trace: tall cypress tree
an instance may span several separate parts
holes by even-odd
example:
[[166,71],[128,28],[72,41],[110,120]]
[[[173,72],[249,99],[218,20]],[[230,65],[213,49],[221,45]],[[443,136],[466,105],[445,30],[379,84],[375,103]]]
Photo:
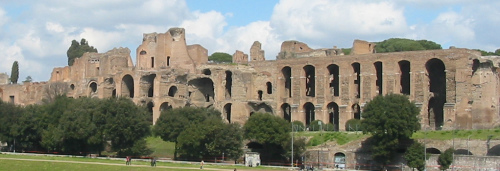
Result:
[[19,76],[19,70],[18,61],[14,61],[12,68],[10,80],[12,84],[17,84],[17,83]]

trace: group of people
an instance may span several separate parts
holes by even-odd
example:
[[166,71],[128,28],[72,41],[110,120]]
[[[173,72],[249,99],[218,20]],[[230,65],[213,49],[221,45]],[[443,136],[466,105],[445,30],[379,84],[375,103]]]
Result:
[[[156,159],[157,161],[156,157],[151,157],[151,167],[156,167]],[[131,157],[130,156],[126,156],[126,165],[131,165]]]

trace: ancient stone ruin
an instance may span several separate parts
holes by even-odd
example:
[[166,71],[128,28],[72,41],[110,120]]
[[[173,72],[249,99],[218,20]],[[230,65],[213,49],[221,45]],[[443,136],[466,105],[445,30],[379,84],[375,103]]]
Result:
[[133,64],[129,48],[116,48],[104,53],[87,53],[75,60],[74,65],[53,69],[49,82],[27,83],[20,85],[6,84],[5,77],[0,77],[0,96],[3,101],[24,105],[38,103],[58,92],[74,98],[87,96],[96,98],[121,97],[131,98],[136,104],[147,106],[153,115],[151,122],[155,122],[163,110],[185,106],[213,107],[221,111],[226,122],[244,123],[254,112],[267,112],[284,118],[289,121],[298,120],[308,124],[315,120],[321,120],[335,125],[336,130],[345,130],[345,124],[348,119],[361,119],[364,105],[376,96],[392,93],[405,94],[420,107],[421,126],[432,129],[471,129],[492,128],[499,125],[500,82],[498,73],[499,57],[493,56],[481,56],[479,52],[473,50],[456,48],[444,50],[436,50],[390,53],[378,53],[374,51],[375,44],[359,40],[354,41],[351,55],[344,55],[341,50],[336,48],[312,49],[307,44],[297,41],[284,41],[276,60],[266,60],[260,43],[256,41],[250,48],[250,57],[239,50],[233,56],[235,64],[217,64],[208,62],[208,51],[200,45],[186,45],[185,30],[181,28],[171,28],[165,33],[156,33],[144,34],[142,42],[137,49],[136,64]]

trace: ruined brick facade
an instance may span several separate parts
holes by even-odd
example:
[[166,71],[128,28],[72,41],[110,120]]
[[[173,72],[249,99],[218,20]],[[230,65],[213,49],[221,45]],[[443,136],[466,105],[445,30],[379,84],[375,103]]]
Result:
[[479,52],[467,49],[456,49],[387,53],[374,53],[374,44],[357,40],[353,43],[352,55],[344,55],[341,50],[336,48],[312,49],[304,43],[296,41],[284,41],[276,60],[265,60],[263,51],[259,42],[255,42],[250,48],[250,62],[247,55],[240,52],[235,53],[236,64],[218,64],[208,63],[208,51],[200,45],[186,45],[185,30],[181,28],[173,28],[164,33],[145,34],[141,45],[137,48],[136,65],[132,61],[129,48],[117,48],[104,53],[87,53],[75,60],[74,65],[54,69],[48,82],[19,85],[0,85],[0,96],[3,100],[25,105],[39,102],[44,98],[43,89],[51,84],[62,82],[68,86],[67,96],[76,98],[86,96],[101,98],[119,96],[132,98],[135,103],[147,106],[153,114],[153,124],[159,116],[162,110],[185,106],[214,107],[223,113],[223,118],[229,122],[244,123],[253,112],[268,112],[289,120],[298,120],[307,123],[316,120],[334,124],[338,130],[345,130],[346,120],[362,117],[363,106],[375,96],[392,93],[405,94],[419,106],[422,126],[434,129],[469,129],[490,128],[500,125],[499,118],[500,82],[498,72],[498,58],[481,56]]

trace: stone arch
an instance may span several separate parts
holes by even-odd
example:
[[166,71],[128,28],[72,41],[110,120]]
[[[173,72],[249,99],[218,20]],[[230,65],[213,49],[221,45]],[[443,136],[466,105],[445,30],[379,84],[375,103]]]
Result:
[[454,154],[459,155],[473,155],[469,150],[465,149],[456,149],[454,152]]
[[443,109],[446,102],[446,74],[445,70],[446,70],[445,66],[442,60],[434,58],[426,62],[425,66],[428,74],[429,82],[429,88],[430,96],[429,94],[428,112],[428,116],[429,126],[433,127],[439,130],[444,123],[444,111]]
[[123,96],[133,98],[134,96],[134,80],[132,76],[128,74],[124,76],[123,75],[121,86],[121,96]]
[[248,102],[248,103],[251,108],[252,113],[255,112],[263,113],[267,113],[274,114],[273,109],[270,105],[265,102]]
[[357,120],[361,119],[361,111],[360,107],[358,103],[354,103],[356,104],[353,104],[351,109],[352,111],[352,117],[355,119],[359,119]]
[[375,85],[377,89],[378,93],[376,94],[381,95],[382,95],[383,87],[383,63],[380,61],[378,61],[374,63],[374,65],[376,76],[376,81]]
[[70,87],[71,90],[74,90],[75,89],[75,85],[73,84],[71,84]]
[[311,65],[307,65],[303,67],[304,73],[304,75],[306,79],[305,84],[305,88],[306,96],[315,97],[315,67]]
[[398,62],[398,63],[400,70],[400,93],[407,95],[410,95],[410,89],[411,85],[410,78],[411,66],[409,61],[405,60],[402,60]]
[[160,112],[161,112],[172,109],[172,105],[170,104],[168,103],[170,102],[163,102],[160,106]]
[[291,114],[292,114],[291,111],[291,107],[288,103],[284,103],[281,105],[281,109],[283,113],[283,118],[286,120],[290,122],[292,121]]
[[334,167],[337,169],[345,169],[346,159],[346,155],[344,153],[338,152],[334,154]]
[[263,91],[262,90],[258,90],[257,94],[258,92],[258,100],[260,100],[261,102],[263,95]]
[[98,88],[98,86],[96,82],[95,81],[91,81],[88,86],[89,88],[88,92],[88,96],[91,97],[95,95],[96,95]]
[[176,86],[172,86],[169,88],[168,95],[168,96],[172,97],[176,97],[174,96],[176,95],[178,90]]
[[266,82],[267,95],[268,94],[272,94],[272,83],[270,82]]
[[141,52],[140,50],[140,55],[146,55],[148,53],[144,50],[142,50]]
[[496,145],[492,147],[489,149],[488,148],[487,155],[488,156],[500,156],[500,144],[498,145]]
[[140,86],[142,93],[143,91],[144,96],[151,97],[155,96],[154,95],[154,81],[156,77],[156,74],[148,74],[150,75],[145,75],[141,77],[141,82]]
[[314,105],[310,102],[308,102],[304,104],[303,107],[305,114],[305,124],[308,125],[313,121],[316,119],[315,116],[315,109]]
[[226,99],[227,99],[231,98],[232,94],[232,75],[233,75],[231,71],[227,70],[228,71],[225,71],[226,76],[225,81],[225,95]]
[[211,75],[211,70],[209,69],[203,69],[202,73],[205,75]]
[[291,68],[288,66],[286,66],[282,68],[281,71],[283,78],[284,93],[286,94],[283,94],[287,97],[292,97],[292,83],[291,85],[292,72]]
[[353,86],[354,84],[353,90],[354,88],[354,95],[356,98],[360,98],[361,92],[360,90],[361,86],[361,79],[360,74],[361,76],[360,70],[361,72],[361,67],[360,63],[356,62],[351,64],[353,71],[354,79]]
[[339,96],[339,88],[340,90],[339,83],[339,66],[335,64],[332,64],[327,67],[327,68],[329,72],[329,82],[328,84],[330,89],[330,93],[334,95],[335,96]]
[[335,131],[338,131],[339,129],[339,118],[340,120],[339,113],[339,108],[337,104],[338,103],[332,102],[327,105],[327,108],[329,116],[329,123],[333,124],[334,126]]
[[426,153],[431,154],[441,154],[441,151],[440,150],[436,148],[430,147],[431,148],[426,148]]
[[226,103],[228,104],[224,105],[224,112],[226,119],[230,124],[231,122],[231,116],[232,118],[231,114],[232,110],[231,112],[232,103]]
[[194,105],[195,106],[203,106],[205,107],[211,105],[214,101],[214,85],[213,81],[209,78],[198,78],[196,79],[190,80],[189,79],[188,84],[193,87],[188,91],[191,91],[190,100]]
[[116,87],[115,89],[113,89],[111,98],[112,96],[113,98],[117,97],[116,91]]

